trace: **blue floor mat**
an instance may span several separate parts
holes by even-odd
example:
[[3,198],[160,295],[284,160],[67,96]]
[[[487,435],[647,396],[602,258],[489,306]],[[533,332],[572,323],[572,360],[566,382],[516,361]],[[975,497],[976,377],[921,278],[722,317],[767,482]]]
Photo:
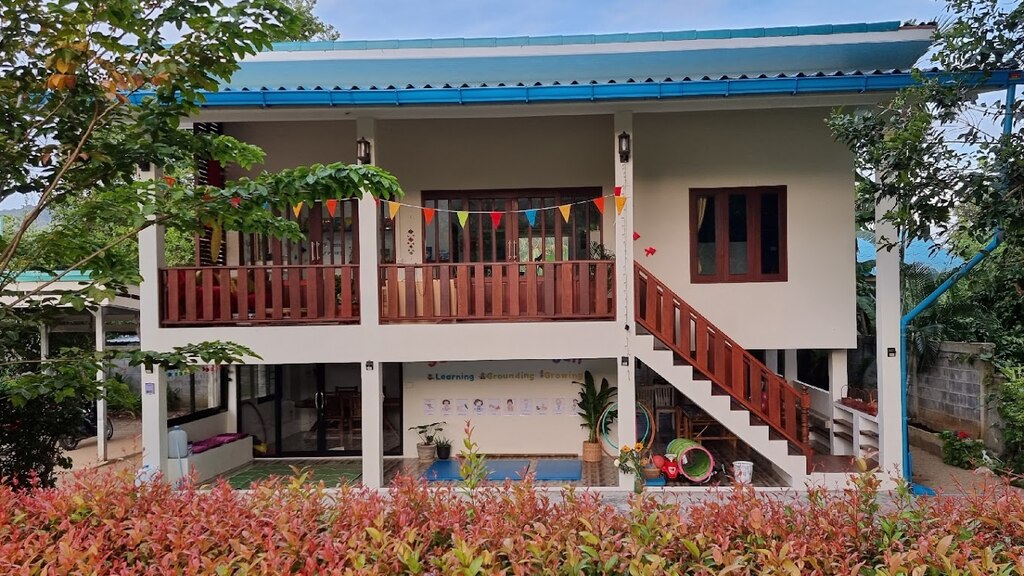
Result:
[[582,477],[582,461],[573,459],[538,459],[535,474],[536,481],[579,481]]
[[487,462],[487,466],[490,471],[488,478],[491,481],[499,481],[510,480],[517,481],[523,479],[529,465],[529,460],[491,460]]
[[430,467],[423,473],[423,478],[429,481],[458,481],[462,479],[459,470],[459,464],[457,460],[438,460],[432,463]]

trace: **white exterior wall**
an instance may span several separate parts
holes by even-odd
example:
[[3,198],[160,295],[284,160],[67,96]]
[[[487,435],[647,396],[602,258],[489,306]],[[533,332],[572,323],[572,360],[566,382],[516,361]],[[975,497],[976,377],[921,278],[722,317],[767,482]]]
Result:
[[[616,367],[613,359],[593,360],[529,360],[496,362],[406,363],[403,368],[404,457],[415,457],[418,435],[408,427],[440,421],[446,422],[443,435],[452,440],[454,455],[462,448],[464,422],[469,419],[475,428],[474,437],[482,452],[490,454],[579,454],[587,435],[580,418],[572,407],[572,400],[578,398],[579,386],[574,381],[582,381],[584,370],[590,370],[598,387],[604,377],[614,386],[616,382]],[[536,402],[542,399],[546,401],[548,408],[546,415],[536,412]],[[531,415],[522,415],[521,408],[524,398],[531,401]],[[514,399],[516,411],[511,416],[504,412],[509,398]],[[484,401],[484,413],[475,413],[473,409],[475,398]],[[469,405],[468,414],[459,414],[458,400],[466,400]],[[453,405],[450,413],[442,413],[442,399],[449,399]],[[554,403],[559,397],[563,403],[563,414],[554,414]],[[428,399],[433,401],[434,414],[426,414],[424,403]],[[490,412],[489,405],[494,402],[502,409],[497,416]]]
[[[657,249],[655,256],[638,256],[638,261],[747,349],[855,348],[855,247],[853,158],[844,146],[834,142],[824,122],[829,109],[813,108],[664,114],[640,114],[635,116],[635,229],[641,236],[637,248],[652,246]],[[762,185],[787,185],[788,282],[690,284],[689,193],[691,187],[727,187]]]
[[[558,116],[531,118],[415,120],[378,121],[378,138],[387,151],[381,166],[396,176],[406,194],[403,203],[422,206],[422,190],[474,190],[542,188],[603,187],[603,195],[612,195],[614,186],[614,165],[609,161],[608,148],[614,140],[611,116]],[[422,262],[422,216],[419,210],[403,209],[399,214],[396,230],[397,263]],[[604,227],[605,245],[611,250],[614,243],[614,204],[607,200]],[[412,244],[408,242],[412,230]]]

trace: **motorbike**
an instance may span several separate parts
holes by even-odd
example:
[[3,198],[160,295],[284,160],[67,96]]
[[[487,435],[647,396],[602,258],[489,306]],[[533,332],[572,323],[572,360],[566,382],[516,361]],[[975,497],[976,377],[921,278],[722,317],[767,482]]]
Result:
[[[83,439],[95,437],[97,428],[97,413],[95,404],[93,404],[90,409],[82,409],[82,422],[76,434],[66,437],[61,440],[62,447],[66,450],[74,450]],[[114,430],[113,423],[108,416],[105,420],[105,436],[108,441],[112,439]]]

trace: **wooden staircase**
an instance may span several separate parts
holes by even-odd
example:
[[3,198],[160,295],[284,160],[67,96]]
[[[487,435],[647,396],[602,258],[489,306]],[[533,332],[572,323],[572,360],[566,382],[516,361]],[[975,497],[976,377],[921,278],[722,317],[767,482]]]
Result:
[[[805,388],[798,388],[775,373],[690,306],[642,266],[635,264],[635,306],[636,322],[660,344],[672,352],[674,360],[692,368],[692,382],[707,379],[712,385],[711,393],[726,394],[730,397],[730,408],[749,411],[751,424],[765,424],[777,439],[789,443],[789,451],[810,458],[813,453],[810,438],[810,394]],[[688,392],[676,384],[683,393]]]

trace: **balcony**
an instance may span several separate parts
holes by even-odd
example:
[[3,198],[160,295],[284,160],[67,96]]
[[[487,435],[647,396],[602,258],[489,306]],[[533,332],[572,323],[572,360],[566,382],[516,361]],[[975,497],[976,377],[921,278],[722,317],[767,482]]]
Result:
[[[383,264],[378,267],[380,323],[433,323],[612,320],[615,316],[615,263],[607,260],[577,260],[571,261],[450,264]],[[327,324],[356,324],[360,322],[359,265],[263,265],[242,266],[179,267],[160,270],[162,293],[160,322],[162,327]]]
[[267,265],[249,266],[180,267],[160,270],[160,279],[162,288],[161,327],[182,326],[260,325],[269,324],[288,325],[317,323],[352,324],[359,322],[358,274],[360,268],[356,265]]

